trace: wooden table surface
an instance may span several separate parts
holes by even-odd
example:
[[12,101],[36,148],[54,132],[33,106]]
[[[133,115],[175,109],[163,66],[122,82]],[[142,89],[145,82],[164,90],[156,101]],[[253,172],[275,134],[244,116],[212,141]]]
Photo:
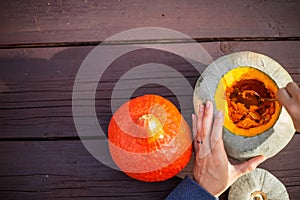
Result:
[[[243,51],[253,51],[267,55],[278,61],[290,74],[294,81],[300,84],[300,1],[292,0],[281,1],[247,0],[243,1],[231,0],[200,1],[166,0],[159,1],[133,0],[82,0],[72,1],[52,0],[46,1],[40,0],[14,1],[0,1],[0,174],[0,199],[164,199],[181,180],[178,176],[160,183],[147,183],[134,180],[120,172],[101,163],[88,152],[82,143],[75,128],[72,111],[72,90],[77,72],[84,59],[100,42],[111,36],[133,28],[150,27],[160,27],[179,31],[191,37],[204,47],[213,60],[229,53]],[[132,52],[125,57],[116,60],[108,69],[100,80],[96,94],[96,109],[101,127],[106,131],[111,115],[110,100],[114,87],[123,74],[135,66],[146,63],[161,63],[171,66],[182,74],[193,87],[200,74],[183,60],[168,52],[150,49],[145,49],[137,52]],[[268,170],[284,183],[292,200],[300,199],[300,134],[295,134],[292,140],[279,154],[263,163],[260,167]],[[157,84],[148,84],[135,90],[133,97],[149,93],[154,93],[168,98],[178,106],[178,99],[168,88]],[[183,108],[192,111],[192,101]],[[184,172],[192,172],[189,165]],[[227,199],[227,191],[220,199]],[[186,94],[186,99],[191,99],[192,94]],[[176,81],[176,77],[171,77],[170,81]],[[126,45],[136,42],[131,40]]]

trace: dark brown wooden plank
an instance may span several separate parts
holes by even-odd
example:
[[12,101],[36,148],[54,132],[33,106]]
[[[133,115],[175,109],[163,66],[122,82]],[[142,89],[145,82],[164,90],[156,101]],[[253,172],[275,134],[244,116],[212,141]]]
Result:
[[[78,68],[84,59],[92,49],[92,47],[75,47],[71,48],[52,48],[30,49],[20,49],[0,50],[0,138],[31,137],[60,137],[77,136],[72,115],[72,91],[75,78]],[[124,73],[130,69],[130,65],[136,66],[143,63],[154,62],[163,63],[177,70],[185,76],[192,86],[199,76],[199,72],[192,68],[183,60],[171,54],[165,52],[145,50],[133,53],[122,59],[115,62],[100,81],[96,97],[96,105],[102,127],[105,131],[111,116],[110,101],[111,95],[114,85],[121,76]],[[203,43],[203,46],[211,56],[214,59],[226,54],[233,52],[249,50],[265,54],[273,58],[282,64],[296,82],[300,85],[300,70],[299,66],[300,60],[299,52],[300,48],[300,42],[281,42],[227,42]],[[152,84],[139,89],[134,95],[141,95],[147,93],[155,93],[167,97],[178,106],[178,102],[173,93],[164,87],[160,87]],[[185,102],[181,107],[192,113],[191,94],[185,92],[185,88],[177,84],[177,77],[164,78],[173,84],[181,91],[185,98]],[[139,78],[145,77],[147,75],[140,73]],[[204,70],[206,66],[204,64],[200,72]],[[145,78],[145,82],[150,81]]]
[[157,197],[161,199],[167,195],[172,188],[179,182],[179,178],[174,178],[168,181],[161,183],[146,183],[133,180],[117,170],[112,169],[102,164],[92,157],[85,149],[80,141],[67,141],[45,142],[38,141],[34,142],[2,142],[0,146],[1,163],[0,170],[0,199],[52,199],[61,198],[84,199],[93,199],[97,198],[104,199],[120,199],[118,198],[133,199],[143,196],[147,199],[155,198]]
[[113,35],[126,30],[138,27],[159,27],[173,29],[184,33],[195,38],[226,38],[259,37],[300,37],[300,26],[299,22],[300,14],[300,2],[287,0],[283,1],[278,0],[274,1],[237,1],[224,0],[211,1],[207,0],[197,1],[198,0],[186,1],[179,0],[173,1],[153,1],[125,0],[79,1],[63,1],[59,0],[51,1],[36,0],[24,1],[13,1],[1,1],[0,6],[0,44],[41,43],[102,41],[107,38]]
[[[166,181],[158,183],[146,183],[134,180],[128,177],[121,172],[110,168],[104,165],[92,157],[85,149],[80,141],[17,141],[12,142],[1,142],[0,149],[0,199],[43,199],[62,198],[85,199],[141,199],[162,199],[179,183],[180,179],[176,177]],[[267,169],[282,181],[286,186],[292,200],[300,199],[300,165],[298,156],[300,152],[300,135],[296,135],[284,150],[274,157],[265,162],[261,167]],[[188,171],[192,170],[190,166]]]

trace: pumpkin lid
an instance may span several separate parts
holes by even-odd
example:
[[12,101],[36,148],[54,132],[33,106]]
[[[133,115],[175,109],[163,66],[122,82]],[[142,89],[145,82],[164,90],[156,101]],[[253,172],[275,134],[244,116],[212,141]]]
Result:
[[[271,88],[274,94],[276,94],[277,89],[287,86],[285,85],[293,80],[288,73],[279,63],[267,56],[257,53],[246,51],[229,54],[219,58],[209,65],[200,76],[195,86],[193,100],[195,114],[198,109],[199,105],[209,100],[213,101],[215,114],[222,104],[221,102],[225,102],[226,94],[226,87],[218,91],[218,87],[222,79],[228,72],[236,70],[247,71],[247,76],[251,75],[250,79],[258,79],[260,83],[264,83],[266,89]],[[237,129],[226,127],[226,112],[224,112],[225,116],[225,125],[223,133],[223,138],[226,151],[229,156],[236,159],[243,160],[259,155],[264,155],[267,157],[272,157],[285,147],[291,139],[295,131],[292,120],[291,119],[285,108],[281,107],[277,102],[273,102],[276,113],[268,126],[259,127],[255,130],[246,129],[243,134],[237,134],[233,132]],[[236,81],[238,81],[234,75],[229,76],[232,80],[232,84]],[[268,77],[270,80],[266,81],[264,77]],[[258,71],[262,73],[256,73],[255,71]]]
[[267,171],[263,169],[257,168],[251,172],[241,177],[231,186],[228,197],[229,200],[285,200],[289,200],[289,196],[287,191],[285,187],[277,178]]

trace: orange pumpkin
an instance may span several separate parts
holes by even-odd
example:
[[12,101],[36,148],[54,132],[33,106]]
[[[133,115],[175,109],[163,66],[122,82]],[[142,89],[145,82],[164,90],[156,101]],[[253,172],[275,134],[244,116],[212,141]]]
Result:
[[190,129],[186,122],[178,110],[171,102],[164,98],[159,96],[151,94],[135,98],[123,104],[114,114],[110,122],[108,130],[109,147],[112,158],[121,170],[129,176],[138,180],[149,182],[163,181],[172,177],[182,170],[189,161],[192,153],[192,144]]

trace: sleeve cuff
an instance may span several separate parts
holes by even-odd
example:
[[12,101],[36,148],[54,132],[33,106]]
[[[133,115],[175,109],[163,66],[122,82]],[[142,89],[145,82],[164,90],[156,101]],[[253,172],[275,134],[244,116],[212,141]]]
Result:
[[166,200],[183,200],[194,199],[213,200],[219,200],[208,192],[204,189],[198,184],[193,180],[190,177],[186,176],[176,187],[167,197]]

